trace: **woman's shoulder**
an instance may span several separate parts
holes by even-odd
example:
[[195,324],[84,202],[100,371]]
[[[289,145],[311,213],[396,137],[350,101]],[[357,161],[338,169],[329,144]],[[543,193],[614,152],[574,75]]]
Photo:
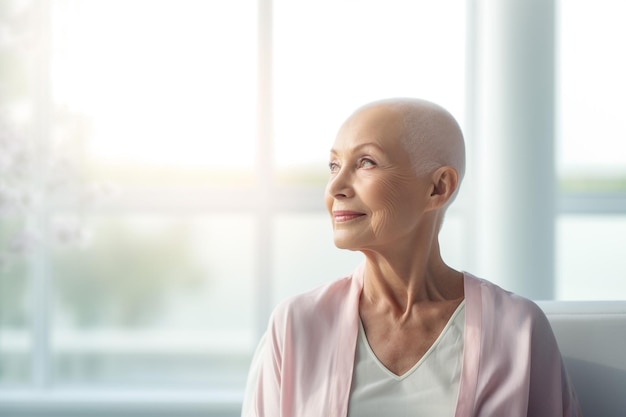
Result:
[[544,323],[547,322],[545,315],[541,309],[534,301],[505,289],[490,281],[482,278],[477,277],[464,271],[466,296],[466,304],[477,306],[483,311],[483,316],[485,314],[517,321],[517,322],[527,320]]

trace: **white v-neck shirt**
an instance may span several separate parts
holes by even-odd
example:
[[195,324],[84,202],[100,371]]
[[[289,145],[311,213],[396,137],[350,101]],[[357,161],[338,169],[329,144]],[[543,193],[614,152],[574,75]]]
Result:
[[437,339],[425,354],[410,370],[399,376],[388,370],[378,359],[369,345],[362,323],[360,325],[348,411],[348,417],[405,417],[426,416],[433,417],[454,416],[458,394],[463,352],[463,339],[465,316],[465,301],[462,301],[453,314]]

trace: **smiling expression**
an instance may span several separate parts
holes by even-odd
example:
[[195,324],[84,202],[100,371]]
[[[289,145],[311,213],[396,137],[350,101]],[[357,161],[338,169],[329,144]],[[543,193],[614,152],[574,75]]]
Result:
[[381,250],[412,243],[419,236],[421,220],[428,209],[428,197],[431,193],[431,183],[429,174],[418,176],[412,164],[411,158],[402,143],[404,132],[403,122],[399,114],[385,107],[372,107],[360,111],[351,117],[340,129],[330,154],[330,177],[326,188],[325,201],[332,220],[336,247],[354,250]]

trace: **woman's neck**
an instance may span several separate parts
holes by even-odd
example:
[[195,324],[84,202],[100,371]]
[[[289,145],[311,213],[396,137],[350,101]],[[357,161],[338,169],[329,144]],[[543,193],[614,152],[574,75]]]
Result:
[[366,258],[363,295],[369,303],[385,305],[396,310],[407,310],[412,305],[423,302],[449,301],[463,298],[463,281],[462,274],[445,264],[440,255],[438,243],[434,242],[428,250],[419,250],[412,253],[401,253],[401,251],[394,251],[386,256],[379,253],[365,252]]

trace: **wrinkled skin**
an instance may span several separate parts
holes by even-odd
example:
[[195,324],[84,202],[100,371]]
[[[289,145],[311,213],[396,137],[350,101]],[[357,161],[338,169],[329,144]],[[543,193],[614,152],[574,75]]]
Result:
[[[330,161],[330,177],[326,191],[326,204],[333,222],[335,244],[340,248],[353,250],[385,252],[393,248],[415,246],[417,238],[433,232],[424,227],[424,216],[434,208],[428,198],[433,190],[431,177],[428,173],[418,176],[412,164],[413,160],[402,144],[404,130],[398,114],[384,108],[371,108],[363,111],[352,117],[341,127],[331,152]],[[363,215],[347,220],[332,215],[334,211],[349,210]]]

